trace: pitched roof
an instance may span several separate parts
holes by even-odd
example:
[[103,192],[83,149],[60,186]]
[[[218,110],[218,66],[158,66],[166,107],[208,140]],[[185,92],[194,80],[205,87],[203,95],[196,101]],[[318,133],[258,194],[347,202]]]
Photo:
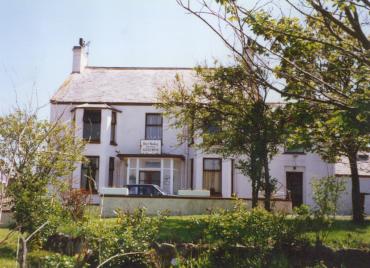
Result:
[[190,86],[195,82],[195,73],[192,68],[165,68],[159,67],[155,68],[123,67],[86,67],[83,73],[71,73],[51,99],[51,102],[103,103],[157,103],[157,93],[158,89],[165,86],[169,87],[173,86],[175,77],[177,73],[183,78],[185,85]]
[[[338,176],[348,176],[351,174],[350,165],[348,159],[349,158],[343,157],[335,164],[335,174]],[[360,177],[370,177],[370,154],[368,153],[359,153],[359,155],[364,155],[362,156],[368,155],[368,158],[363,160],[359,159],[357,160],[358,169]]]

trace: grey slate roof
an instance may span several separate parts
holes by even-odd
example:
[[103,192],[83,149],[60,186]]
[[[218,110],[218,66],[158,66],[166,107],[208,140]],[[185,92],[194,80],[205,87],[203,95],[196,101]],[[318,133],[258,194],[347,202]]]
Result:
[[[335,165],[335,174],[339,176],[348,176],[351,174],[349,160],[348,162],[348,158],[344,157],[342,157]],[[369,155],[369,159],[367,160],[358,160],[357,162],[359,174],[362,177],[370,177],[370,154],[368,153],[358,153],[364,155]]]
[[191,86],[195,80],[195,72],[190,68],[147,68],[125,67],[121,68],[111,67],[86,67],[83,73],[71,73],[51,99],[51,102],[68,102],[91,103],[156,103],[157,89],[165,86],[169,87],[173,86],[174,81],[176,74],[180,75],[187,86]]

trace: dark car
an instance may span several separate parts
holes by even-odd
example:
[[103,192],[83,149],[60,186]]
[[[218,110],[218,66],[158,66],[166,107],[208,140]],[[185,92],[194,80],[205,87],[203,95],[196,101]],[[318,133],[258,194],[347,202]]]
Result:
[[123,186],[128,188],[130,197],[131,196],[164,196],[167,195],[163,192],[161,190],[158,185],[152,184],[132,184],[130,185]]

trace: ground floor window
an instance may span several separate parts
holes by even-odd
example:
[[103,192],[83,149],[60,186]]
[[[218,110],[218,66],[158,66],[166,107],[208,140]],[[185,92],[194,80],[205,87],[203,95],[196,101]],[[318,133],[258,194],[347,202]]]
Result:
[[203,189],[211,190],[210,191],[211,195],[221,195],[222,191],[222,174],[221,176],[222,164],[221,159],[215,158],[204,158],[203,161]]
[[97,185],[99,178],[99,157],[95,156],[87,156],[87,162],[82,164],[81,171],[81,181],[80,188],[83,189],[90,191],[93,193],[97,193]]
[[140,171],[139,176],[139,184],[154,184],[160,186],[160,171]]
[[113,187],[114,171],[114,159],[115,161],[114,157],[110,157],[109,160],[109,172],[108,183],[108,187]]
[[179,159],[169,158],[161,158],[131,157],[127,157],[126,164],[124,184],[154,184],[159,186],[165,193],[172,194],[176,193],[181,188],[182,178],[183,165],[183,161]]

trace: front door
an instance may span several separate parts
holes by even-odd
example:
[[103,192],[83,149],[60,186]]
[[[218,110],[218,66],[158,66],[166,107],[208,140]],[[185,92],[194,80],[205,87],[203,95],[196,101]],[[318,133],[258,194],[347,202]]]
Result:
[[286,172],[286,186],[291,198],[293,207],[299,206],[303,204],[303,173],[301,172]]
[[139,178],[139,184],[155,184],[159,186],[160,186],[160,171],[140,171]]

